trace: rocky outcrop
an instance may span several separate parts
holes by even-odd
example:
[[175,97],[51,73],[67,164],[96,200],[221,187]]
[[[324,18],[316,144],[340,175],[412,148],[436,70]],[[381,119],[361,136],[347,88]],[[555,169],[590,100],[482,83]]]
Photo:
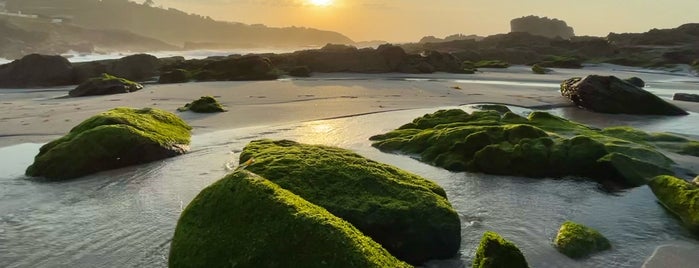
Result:
[[449,258],[454,256],[458,251],[461,239],[460,232],[460,219],[447,200],[444,190],[433,182],[390,166],[372,161],[347,150],[324,146],[306,145],[286,140],[275,141],[269,140],[252,141],[246,146],[241,154],[240,163],[251,163],[246,169],[262,176],[312,203],[323,207],[333,214],[349,222],[362,232],[380,244],[396,257],[411,264],[418,265],[428,260]]
[[546,74],[553,71],[551,69],[545,68],[539,65],[540,64],[536,64],[532,66],[532,72],[536,74]]
[[188,103],[183,107],[176,109],[181,112],[187,111],[191,111],[197,113],[213,113],[224,112],[226,111],[223,107],[214,97],[208,96],[199,97],[201,98],[190,103]]
[[673,97],[673,100],[679,101],[694,102],[699,102],[699,94],[679,93],[675,93]]
[[637,87],[641,88],[645,87],[646,84],[645,81],[638,77],[633,77],[623,80]]
[[182,69],[173,69],[175,70],[168,71],[161,73],[159,78],[158,81],[159,84],[163,84],[184,83],[189,82],[191,74],[186,70]]
[[695,183],[691,183],[682,179],[670,176],[658,176],[649,183],[649,186],[661,204],[671,212],[681,219],[685,226],[693,233],[699,234],[699,186]]
[[611,247],[610,241],[597,231],[593,229],[571,221],[566,221],[560,228],[554,241],[554,245],[558,251],[567,256],[574,259],[582,258],[594,253],[610,249]]
[[159,75],[161,66],[161,62],[154,56],[146,54],[136,54],[113,60],[104,60],[91,62],[79,63],[74,64],[75,66],[75,78],[76,82],[81,83],[88,79],[96,77],[104,73],[134,81],[142,81],[149,80]]
[[510,22],[511,26],[511,32],[526,32],[532,34],[552,38],[557,38],[569,39],[575,36],[574,29],[568,26],[566,22],[558,19],[550,19],[546,17],[529,16],[514,19]]
[[290,70],[288,72],[289,75],[293,77],[310,77],[311,75],[311,69],[306,66],[298,66],[294,67]]
[[69,94],[72,97],[77,97],[101,95],[107,95],[128,93],[140,90],[144,87],[141,84],[125,79],[112,76],[104,73],[103,76],[92,78],[84,82],[76,88],[70,91]]
[[543,112],[533,112],[526,118],[511,112],[505,107],[497,108],[492,106],[482,107],[488,110],[469,113],[459,109],[443,110],[417,118],[393,131],[371,137],[374,147],[386,152],[398,152],[417,156],[421,161],[453,171],[467,171],[491,174],[546,178],[551,177],[578,176],[587,177],[613,188],[644,185],[654,176],[673,173],[670,169],[674,162],[658,151],[657,146],[679,153],[690,154],[683,151],[692,146],[695,142],[670,134],[649,134],[634,129],[617,127],[599,130]]
[[595,112],[616,114],[620,113],[629,114],[652,115],[687,115],[687,112],[663,100],[655,95],[636,86],[628,82],[613,76],[607,76],[591,75],[583,78],[574,78],[564,81],[561,85],[561,94],[565,97],[569,99],[578,106]]
[[308,201],[295,193],[283,188],[271,181],[246,171],[236,171],[203,190],[184,210],[177,224],[171,246],[169,260],[169,267],[227,267],[233,265],[239,267],[410,267],[389,254],[384,248],[346,221],[332,214],[322,207]]
[[41,147],[39,154],[35,158],[34,163],[26,169],[26,175],[33,177],[43,177],[54,180],[64,180],[83,176],[97,172],[150,162],[183,154],[187,151],[190,140],[190,127],[182,120],[172,113],[156,109],[146,108],[142,109],[116,108],[90,118],[73,128],[68,134]]
[[488,231],[489,232],[484,233],[476,253],[472,266],[474,268],[525,268],[529,267],[525,258],[521,251],[512,243],[506,240],[496,233]]
[[9,88],[19,88],[46,87],[68,85],[73,84],[73,68],[70,62],[66,59],[60,56],[53,56],[34,54],[25,56],[21,59],[0,66],[0,87]]

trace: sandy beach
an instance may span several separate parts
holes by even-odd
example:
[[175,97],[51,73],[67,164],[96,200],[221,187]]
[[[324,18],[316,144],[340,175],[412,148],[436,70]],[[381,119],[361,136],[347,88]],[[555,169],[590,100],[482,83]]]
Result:
[[[186,103],[205,95],[216,96],[228,109],[227,113],[211,115],[196,114],[187,112],[178,114],[194,127],[194,134],[243,127],[270,125],[350,116],[399,110],[450,106],[486,102],[499,103],[538,108],[570,106],[570,102],[558,93],[558,85],[563,79],[590,74],[615,75],[624,78],[634,76],[642,77],[648,84],[647,89],[666,98],[669,91],[684,92],[694,90],[699,84],[699,78],[686,75],[607,65],[602,65],[578,70],[556,69],[555,73],[547,75],[534,75],[526,66],[517,66],[506,69],[485,69],[474,75],[466,75],[439,73],[427,75],[387,74],[318,74],[311,78],[253,82],[214,82],[165,85],[147,85],[143,90],[128,94],[75,98],[67,98],[67,93],[72,87],[41,89],[0,89],[0,147],[23,143],[43,143],[64,134],[81,121],[100,112],[116,107],[155,107],[173,112]],[[687,110],[699,113],[699,103],[672,102]]]

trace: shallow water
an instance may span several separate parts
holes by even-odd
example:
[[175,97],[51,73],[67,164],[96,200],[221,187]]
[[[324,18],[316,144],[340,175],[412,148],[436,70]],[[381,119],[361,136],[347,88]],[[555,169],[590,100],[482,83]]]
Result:
[[[462,248],[455,259],[430,262],[428,267],[468,267],[483,232],[490,230],[496,231],[519,246],[532,267],[639,267],[657,246],[678,241],[699,245],[677,220],[663,210],[647,186],[613,194],[600,190],[597,184],[573,179],[547,180],[451,172],[424,164],[406,156],[382,153],[370,146],[369,136],[388,131],[423,114],[433,112],[438,109],[421,109],[277,126],[237,129],[193,136],[192,153],[156,163],[110,171],[67,182],[54,183],[29,180],[21,175],[39,149],[40,144],[24,144],[0,149],[0,267],[165,267],[172,233],[181,210],[200,190],[227,174],[227,163],[237,163],[238,154],[249,141],[260,138],[291,139],[304,143],[332,145],[350,149],[372,159],[397,166],[433,180],[445,188],[449,198],[462,219]],[[574,220],[598,229],[612,241],[614,249],[580,261],[573,261],[557,253],[550,244],[558,228],[564,220]],[[693,114],[678,122],[671,118],[658,119],[658,124],[646,124],[650,129],[661,128],[679,133],[694,132],[685,125],[699,126],[699,115]],[[643,125],[641,118],[626,116],[602,120],[606,124]],[[557,109],[555,113],[571,116],[582,121],[600,118],[589,113]]]

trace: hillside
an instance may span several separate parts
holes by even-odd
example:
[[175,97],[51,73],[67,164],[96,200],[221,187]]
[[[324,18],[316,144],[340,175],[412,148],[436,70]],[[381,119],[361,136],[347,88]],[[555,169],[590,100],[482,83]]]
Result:
[[297,27],[275,28],[262,25],[248,25],[239,23],[216,21],[210,18],[184,12],[176,9],[165,9],[122,0],[7,0],[7,8],[11,13],[20,11],[25,14],[35,14],[47,17],[61,17],[70,18],[75,25],[96,29],[112,29],[128,31],[138,34],[158,39],[181,47],[186,43],[205,43],[214,45],[218,47],[245,47],[258,46],[295,47],[313,45],[323,45],[327,43],[354,43],[351,39],[339,33],[314,29]]

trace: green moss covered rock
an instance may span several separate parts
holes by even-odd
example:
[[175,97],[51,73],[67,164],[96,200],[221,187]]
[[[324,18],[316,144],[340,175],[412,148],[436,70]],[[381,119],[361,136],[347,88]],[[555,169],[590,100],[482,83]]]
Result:
[[332,147],[301,144],[286,140],[261,140],[252,142],[245,147],[240,158],[241,163],[255,160],[247,169],[266,178],[309,201],[326,209],[335,215],[351,223],[365,234],[376,241],[398,258],[412,264],[420,264],[428,260],[449,258],[455,255],[460,245],[460,219],[447,200],[444,190],[433,182],[390,166],[372,161],[347,150]]
[[532,66],[532,72],[536,74],[545,74],[549,72],[551,72],[551,70],[543,67],[538,64],[536,64]]
[[509,68],[510,64],[506,62],[498,60],[482,60],[475,63],[474,62],[474,67],[477,68]]
[[610,249],[611,245],[608,239],[607,239],[597,231],[586,226],[570,221],[566,221],[560,228],[554,242],[556,249],[563,254],[574,259],[585,257],[594,253]]
[[171,245],[169,267],[383,267],[411,267],[392,256],[376,242],[363,234],[352,225],[330,213],[325,209],[310,202],[268,180],[246,171],[239,171],[229,175],[203,190],[184,210],[178,222]]
[[90,118],[73,128],[68,134],[41,147],[39,154],[35,157],[35,161],[26,171],[26,176],[37,177],[44,177],[57,180],[74,178],[101,171],[150,162],[183,154],[189,149],[191,127],[174,114],[162,110],[147,108],[142,109],[122,108],[116,108]]
[[529,267],[525,258],[520,250],[512,243],[506,240],[496,233],[488,231],[484,234],[482,239],[476,252],[472,267],[475,268],[525,268]]
[[649,186],[660,202],[665,207],[671,212],[679,217],[690,231],[699,235],[699,190],[698,179],[695,179],[695,183],[691,183],[682,179],[670,176],[658,176],[649,183]]
[[98,77],[89,79],[81,84],[76,88],[70,91],[69,96],[74,97],[119,94],[124,93],[128,93],[140,90],[144,87],[140,84],[123,78],[116,77],[105,73]]
[[187,104],[183,107],[178,108],[178,111],[182,112],[186,111],[190,111],[198,113],[213,113],[224,112],[226,111],[223,107],[214,97],[208,96],[203,96],[199,99]]
[[658,147],[680,153],[694,142],[685,138],[669,134],[650,134],[627,127],[618,127],[599,130],[543,112],[534,112],[525,118],[508,111],[506,106],[499,109],[492,107],[469,114],[461,109],[441,110],[418,118],[388,133],[371,137],[373,146],[383,151],[404,153],[414,155],[424,162],[453,171],[467,171],[494,174],[536,177],[584,176],[601,182],[623,187],[642,185],[657,175],[673,174],[671,168],[674,162],[658,151]]

